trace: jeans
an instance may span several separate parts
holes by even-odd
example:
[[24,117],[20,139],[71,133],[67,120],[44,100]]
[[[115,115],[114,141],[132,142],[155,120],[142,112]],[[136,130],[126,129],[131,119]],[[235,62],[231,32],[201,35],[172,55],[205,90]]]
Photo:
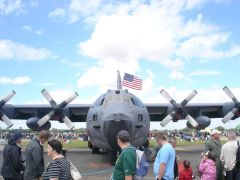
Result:
[[234,169],[230,171],[226,171],[226,180],[240,180],[240,169],[238,168],[234,168]]

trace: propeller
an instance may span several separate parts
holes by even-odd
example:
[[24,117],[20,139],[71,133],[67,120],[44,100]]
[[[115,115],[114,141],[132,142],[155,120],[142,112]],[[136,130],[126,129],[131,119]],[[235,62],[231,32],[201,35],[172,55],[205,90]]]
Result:
[[42,126],[51,119],[52,116],[58,115],[60,118],[58,119],[62,119],[65,124],[66,124],[69,129],[73,129],[74,128],[74,124],[71,121],[66,115],[63,110],[66,106],[67,105],[73,101],[78,95],[76,92],[72,94],[69,98],[59,104],[56,103],[53,99],[49,93],[46,89],[43,89],[41,92],[42,94],[51,105],[53,109],[49,113],[44,116],[37,122],[40,127]]
[[222,122],[225,123],[232,119],[236,114],[240,108],[240,103],[231,91],[226,85],[223,89],[224,92],[232,99],[235,104],[234,108],[227,114],[223,117]]
[[179,114],[189,122],[193,127],[197,127],[198,125],[197,121],[190,115],[189,114],[184,108],[187,104],[190,101],[196,96],[197,92],[198,91],[193,90],[180,104],[176,103],[176,102],[163,88],[160,92],[161,95],[168,101],[172,104],[173,108],[173,110],[162,120],[160,124],[164,127],[167,124],[171,121],[172,121],[174,117],[175,117]]
[[5,104],[16,94],[15,91],[11,90],[13,91],[0,101],[0,120],[2,120],[8,127],[9,129],[13,124],[9,118],[8,119],[7,115],[5,115],[2,109]]

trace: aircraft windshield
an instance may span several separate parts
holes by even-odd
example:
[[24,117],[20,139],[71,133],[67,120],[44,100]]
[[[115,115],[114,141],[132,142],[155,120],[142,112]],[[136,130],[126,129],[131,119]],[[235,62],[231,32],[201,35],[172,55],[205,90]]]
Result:
[[132,103],[136,106],[139,106],[144,107],[144,105],[141,101],[140,99],[133,95],[132,95],[131,99]]
[[93,107],[101,106],[103,103],[105,99],[105,95],[107,94],[105,94],[101,96],[93,103]]

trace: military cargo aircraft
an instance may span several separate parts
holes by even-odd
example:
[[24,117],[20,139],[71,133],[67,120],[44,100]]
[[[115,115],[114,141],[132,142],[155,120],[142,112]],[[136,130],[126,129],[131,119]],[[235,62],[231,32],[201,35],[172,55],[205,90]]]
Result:
[[109,150],[115,152],[119,150],[116,139],[116,136],[119,131],[123,129],[129,131],[131,138],[131,142],[134,146],[138,147],[148,142],[150,122],[159,122],[163,126],[172,121],[176,122],[183,119],[187,119],[187,126],[191,128],[200,129],[206,128],[211,123],[210,118],[219,118],[223,117],[222,121],[225,123],[230,120],[234,120],[240,116],[240,103],[227,86],[223,88],[224,91],[234,102],[218,103],[213,104],[207,103],[187,104],[198,92],[194,90],[181,103],[177,103],[164,89],[160,91],[161,95],[168,100],[171,104],[145,104],[137,97],[126,89],[122,89],[121,78],[118,72],[117,89],[113,90],[109,90],[98,98],[93,104],[70,104],[78,95],[76,92],[66,100],[59,104],[56,103],[46,89],[43,89],[41,93],[48,101],[51,105],[19,105],[5,104],[15,95],[14,91],[0,101],[0,119],[9,127],[13,126],[10,119],[27,119],[26,123],[29,128],[36,131],[44,129],[50,129],[51,125],[49,120],[64,122],[69,129],[73,129],[74,125],[73,122],[86,122],[87,128],[87,132],[90,138],[89,145],[93,153],[99,152],[99,148]]

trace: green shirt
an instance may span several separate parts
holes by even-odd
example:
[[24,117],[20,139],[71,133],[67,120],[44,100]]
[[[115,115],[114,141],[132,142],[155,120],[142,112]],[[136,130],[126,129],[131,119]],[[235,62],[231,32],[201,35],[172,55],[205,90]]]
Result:
[[132,148],[128,147],[127,147],[123,149],[116,162],[115,165],[113,172],[113,180],[124,180],[125,178],[125,176],[133,175],[135,174],[136,162],[136,150]]

